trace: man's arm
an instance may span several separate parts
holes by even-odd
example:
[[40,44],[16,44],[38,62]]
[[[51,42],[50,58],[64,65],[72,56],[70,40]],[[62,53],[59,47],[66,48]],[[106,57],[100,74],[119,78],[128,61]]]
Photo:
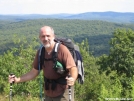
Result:
[[69,69],[70,73],[70,76],[74,78],[74,82],[77,78],[78,76],[78,71],[77,67],[73,67]]
[[20,77],[16,78],[18,77],[15,77],[15,75],[10,76],[9,74],[9,81],[10,83],[14,81],[16,83],[18,83],[28,81],[34,79],[39,73],[39,71],[34,68],[32,68],[32,70],[25,74]]
[[67,79],[67,83],[68,85],[73,86],[74,85],[76,80],[78,76],[78,71],[77,67],[73,67],[69,69],[70,77],[65,78]]

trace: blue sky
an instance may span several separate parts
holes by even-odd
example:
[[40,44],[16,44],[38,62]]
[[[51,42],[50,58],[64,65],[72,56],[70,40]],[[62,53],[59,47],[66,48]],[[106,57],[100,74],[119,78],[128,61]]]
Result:
[[102,12],[107,11],[124,12],[133,12],[134,14],[134,0],[0,0],[0,14],[52,14],[67,13],[74,14],[78,13],[91,12]]

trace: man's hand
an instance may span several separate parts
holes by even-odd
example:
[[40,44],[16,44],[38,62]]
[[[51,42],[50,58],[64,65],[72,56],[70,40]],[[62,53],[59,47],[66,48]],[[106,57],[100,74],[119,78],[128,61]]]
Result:
[[14,74],[10,74],[8,78],[9,83],[14,83],[15,79],[15,75]]
[[76,80],[72,77],[66,77],[67,81],[67,85],[72,86],[74,85],[75,81]]

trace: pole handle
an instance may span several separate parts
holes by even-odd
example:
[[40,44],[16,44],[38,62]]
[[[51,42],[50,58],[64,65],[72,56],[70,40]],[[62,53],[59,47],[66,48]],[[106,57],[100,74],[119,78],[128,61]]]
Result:
[[[10,76],[14,75],[14,73],[10,73]],[[15,82],[13,81],[13,82],[9,84],[11,85]]]
[[[69,73],[68,78],[72,76],[70,75]],[[68,85],[69,90],[70,88],[72,87]]]

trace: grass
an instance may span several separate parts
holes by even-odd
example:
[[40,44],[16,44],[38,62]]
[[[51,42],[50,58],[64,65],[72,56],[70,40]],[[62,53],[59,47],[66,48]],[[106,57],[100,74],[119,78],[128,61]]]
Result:
[[[11,101],[35,101],[40,101],[40,99],[36,97],[28,96],[24,96],[14,95],[16,96],[12,96],[12,100]],[[10,101],[9,99],[10,99],[10,96],[9,95],[5,95],[1,94],[0,97],[0,101],[6,101]]]

